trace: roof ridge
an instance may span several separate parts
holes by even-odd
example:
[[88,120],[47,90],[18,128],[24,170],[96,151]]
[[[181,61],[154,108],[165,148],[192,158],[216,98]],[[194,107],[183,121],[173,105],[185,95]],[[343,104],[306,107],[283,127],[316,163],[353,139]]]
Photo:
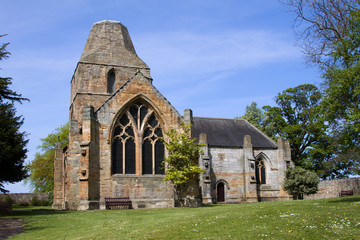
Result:
[[240,119],[230,118],[222,118],[208,117],[198,117],[194,116],[193,118],[198,118],[207,119],[222,120],[231,120],[240,121],[244,121],[244,119]]
[[262,131],[255,126],[247,120],[243,119],[245,121],[252,127],[261,134],[274,144],[277,146],[279,145],[272,139],[272,138],[267,135]]

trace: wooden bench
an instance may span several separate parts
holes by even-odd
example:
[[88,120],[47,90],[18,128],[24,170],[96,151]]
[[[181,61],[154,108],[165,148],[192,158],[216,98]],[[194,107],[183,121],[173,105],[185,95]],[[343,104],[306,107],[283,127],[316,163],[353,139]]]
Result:
[[340,191],[339,195],[340,197],[345,196],[352,196],[353,194],[353,190],[344,190]]
[[131,202],[129,197],[124,197],[112,198],[108,198],[106,197],[105,199],[106,209],[132,209],[132,202]]

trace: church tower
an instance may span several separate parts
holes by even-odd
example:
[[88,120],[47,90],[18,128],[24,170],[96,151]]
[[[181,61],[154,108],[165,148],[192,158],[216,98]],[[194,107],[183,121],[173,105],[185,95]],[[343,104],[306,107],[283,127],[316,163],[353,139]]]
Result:
[[145,77],[150,78],[150,69],[137,55],[126,27],[119,22],[106,20],[95,23],[92,28],[88,38],[80,60],[77,65],[75,72],[71,81],[70,118],[70,120],[78,120],[79,124],[81,121],[81,116],[84,106],[91,105],[96,109],[118,89],[139,70]]
[[163,181],[165,148],[160,139],[167,130],[179,127],[181,117],[175,109],[157,90],[152,84],[149,67],[137,56],[127,29],[121,23],[113,21],[102,21],[94,24],[89,35],[80,60],[77,65],[71,81],[71,92],[69,122],[69,145],[64,154],[64,162],[58,157],[56,161],[55,178],[57,179],[54,190],[54,208],[76,209],[80,210],[104,208],[104,197],[130,197],[134,207],[173,206],[173,192],[171,184]]
[[[153,86],[149,68],[137,55],[126,27],[116,21],[103,21],[94,23],[71,81],[71,93],[69,117],[69,144],[65,150],[58,145],[55,151],[54,168],[54,201],[53,208],[78,210],[105,209],[105,198],[127,197],[131,200],[133,208],[151,208],[181,206],[199,206],[202,200],[204,204],[220,202],[233,203],[248,201],[262,201],[288,199],[289,195],[281,187],[284,176],[283,172],[292,164],[289,144],[283,141],[275,142],[245,120],[215,118],[193,117],[191,110],[186,110],[182,117],[165,97]],[[183,194],[175,194],[173,183],[164,180],[166,169],[164,158],[168,155],[161,138],[168,139],[165,133],[173,129],[181,131],[181,121],[192,125],[192,135],[204,144],[204,154],[199,157],[199,165],[205,170],[201,176],[183,190]]]

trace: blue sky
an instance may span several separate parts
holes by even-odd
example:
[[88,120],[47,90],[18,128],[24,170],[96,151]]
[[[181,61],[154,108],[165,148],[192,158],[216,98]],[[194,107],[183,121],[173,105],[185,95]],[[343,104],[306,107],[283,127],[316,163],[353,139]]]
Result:
[[[28,156],[27,161],[31,161],[42,138],[59,126],[67,122],[70,97],[70,81],[82,52],[93,23],[103,20],[118,20],[127,27],[138,55],[150,67],[154,85],[172,104],[181,114],[185,108],[191,108],[195,116],[230,118],[243,115],[246,106],[254,101],[261,105],[274,105],[274,96],[281,91],[305,83],[320,84],[319,71],[306,65],[301,50],[296,44],[295,34],[292,28],[294,16],[289,12],[276,0],[257,0],[251,1],[239,0],[217,1],[213,0],[151,1],[139,0],[135,1],[127,0],[122,1],[92,0],[32,1],[18,0],[1,3],[0,33],[9,35],[0,39],[1,43],[10,42],[8,49],[12,54],[10,58],[0,62],[0,76],[13,78],[13,88],[31,101],[17,106],[18,114],[23,115],[25,120],[22,130],[28,132]],[[29,188],[22,183],[7,185],[10,192],[30,192]]]

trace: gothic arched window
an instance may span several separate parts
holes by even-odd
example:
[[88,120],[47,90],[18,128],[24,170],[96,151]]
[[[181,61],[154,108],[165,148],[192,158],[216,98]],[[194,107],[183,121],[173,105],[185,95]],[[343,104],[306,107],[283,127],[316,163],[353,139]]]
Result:
[[256,182],[259,184],[266,184],[266,172],[265,163],[263,159],[258,159],[255,164],[256,168],[255,167]]
[[113,70],[112,70],[108,73],[107,82],[107,92],[111,94],[115,92],[115,74]]
[[137,102],[126,109],[122,115],[118,119],[115,124],[112,139],[112,174],[135,174],[141,171],[142,174],[164,174],[164,156],[165,150],[164,145],[158,138],[163,136],[163,135],[161,126],[154,113],[154,111],[141,102]]

